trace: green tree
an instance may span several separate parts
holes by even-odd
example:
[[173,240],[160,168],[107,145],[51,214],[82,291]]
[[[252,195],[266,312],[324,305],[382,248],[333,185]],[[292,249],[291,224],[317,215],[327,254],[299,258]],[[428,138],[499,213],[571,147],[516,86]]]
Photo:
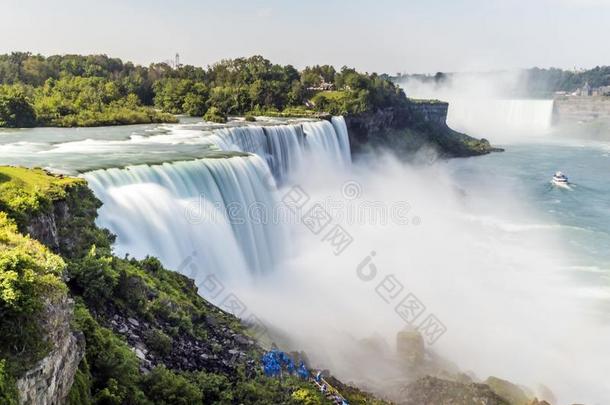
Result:
[[187,114],[191,116],[201,116],[205,113],[207,106],[209,94],[209,90],[205,84],[198,82],[193,82],[190,87],[189,91],[184,98],[184,101],[182,105],[182,111]]
[[227,119],[226,115],[216,107],[213,106],[208,109],[203,117],[204,120],[217,123],[224,123],[228,120]]
[[0,127],[33,127],[36,123],[36,114],[34,108],[25,92],[23,87],[19,85],[4,85],[0,87]]

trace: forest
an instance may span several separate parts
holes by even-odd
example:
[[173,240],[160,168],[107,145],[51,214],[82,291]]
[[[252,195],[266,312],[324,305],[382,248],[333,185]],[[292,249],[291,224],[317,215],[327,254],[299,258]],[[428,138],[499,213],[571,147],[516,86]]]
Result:
[[359,72],[345,66],[338,71],[330,65],[307,67],[301,71],[290,65],[274,64],[261,56],[223,60],[206,68],[189,65],[172,66],[167,63],[154,63],[146,67],[103,55],[56,55],[47,57],[24,52],[0,55],[0,127],[58,126],[62,127],[115,125],[160,122],[176,122],[179,114],[201,117],[211,121],[222,122],[229,116],[244,115],[248,116],[265,115],[311,116],[321,112],[335,114],[357,113],[406,103],[407,99],[401,89],[383,76]]

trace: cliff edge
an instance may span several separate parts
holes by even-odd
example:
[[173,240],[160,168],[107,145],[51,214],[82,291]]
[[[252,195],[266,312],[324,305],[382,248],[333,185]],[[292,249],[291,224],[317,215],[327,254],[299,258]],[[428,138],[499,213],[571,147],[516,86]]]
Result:
[[477,139],[451,129],[446,123],[448,108],[448,103],[435,100],[416,100],[410,99],[404,106],[384,108],[357,114],[347,114],[345,118],[349,134],[352,153],[356,154],[378,149],[384,149],[391,150],[400,157],[408,157],[424,147],[432,147],[442,158],[477,156],[500,150],[491,146],[487,139]]

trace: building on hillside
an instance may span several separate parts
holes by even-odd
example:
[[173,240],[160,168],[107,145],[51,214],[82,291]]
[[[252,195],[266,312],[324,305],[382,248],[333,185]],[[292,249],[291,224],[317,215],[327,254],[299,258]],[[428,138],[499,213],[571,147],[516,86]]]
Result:
[[592,96],[592,90],[587,80],[583,86],[583,87],[578,90],[579,94],[578,95],[582,97]]
[[334,90],[335,87],[333,83],[326,82],[322,76],[320,74],[320,82],[318,85],[312,86],[307,88],[307,90],[312,91],[327,91]]
[[600,86],[602,87],[594,88],[592,90],[592,96],[606,96],[606,97],[610,96],[610,86]]
[[[610,95],[610,86],[603,86],[594,88],[590,86],[587,81],[583,86],[570,94],[573,96],[584,97],[602,97],[600,96],[609,97]],[[558,96],[562,96],[566,94],[563,92],[556,92],[555,95]]]

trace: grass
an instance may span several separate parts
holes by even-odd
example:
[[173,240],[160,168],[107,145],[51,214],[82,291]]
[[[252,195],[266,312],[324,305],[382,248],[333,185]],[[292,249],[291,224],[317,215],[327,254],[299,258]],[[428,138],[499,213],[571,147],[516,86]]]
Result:
[[27,192],[34,192],[38,191],[42,192],[56,194],[63,194],[66,186],[78,183],[84,183],[84,180],[78,178],[59,176],[53,175],[42,169],[30,169],[22,167],[8,166],[0,166],[0,186],[7,184],[7,183],[17,185]]
[[84,180],[76,178],[57,176],[51,174],[41,169],[29,169],[21,167],[5,166],[0,166],[0,210],[6,211],[20,223],[29,216],[34,215],[50,208],[51,202],[66,197],[67,189],[73,186],[85,184]]
[[331,91],[324,91],[320,92],[315,96],[322,97],[323,97],[327,99],[335,101],[339,101],[344,100],[347,96],[348,98],[348,93],[345,91],[337,90],[333,90]]
[[265,109],[259,109],[250,111],[246,114],[246,120],[249,121],[247,118],[255,116],[275,117],[286,118],[316,118],[320,116],[320,113],[314,110],[309,109],[304,106],[298,106],[296,107],[288,107],[281,111],[274,109],[269,108]]

